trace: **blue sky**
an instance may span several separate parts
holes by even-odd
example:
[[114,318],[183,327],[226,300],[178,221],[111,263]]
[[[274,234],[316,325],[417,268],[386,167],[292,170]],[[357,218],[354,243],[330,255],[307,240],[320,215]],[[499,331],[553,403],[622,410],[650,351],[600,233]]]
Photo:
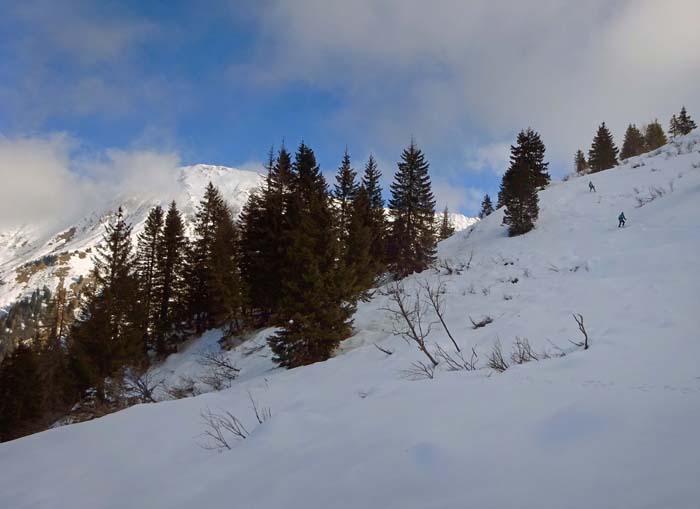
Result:
[[429,4],[417,0],[295,1],[174,1],[0,0],[0,132],[7,141],[63,136],[69,138],[68,171],[80,171],[76,160],[102,157],[111,150],[175,154],[180,164],[206,163],[255,168],[273,145],[295,147],[302,138],[313,147],[326,174],[333,174],[347,145],[358,170],[371,151],[379,159],[388,184],[401,150],[413,135],[428,157],[439,204],[474,215],[483,192],[495,193],[507,163],[508,147],[520,129],[531,126],[542,134],[555,178],[569,172],[575,149],[587,149],[597,124],[606,120],[619,142],[628,122],[642,124],[657,117],[663,122],[683,104],[700,115],[700,101],[695,91],[700,77],[699,36],[693,20],[700,18],[698,3],[690,0],[609,2],[438,0]]

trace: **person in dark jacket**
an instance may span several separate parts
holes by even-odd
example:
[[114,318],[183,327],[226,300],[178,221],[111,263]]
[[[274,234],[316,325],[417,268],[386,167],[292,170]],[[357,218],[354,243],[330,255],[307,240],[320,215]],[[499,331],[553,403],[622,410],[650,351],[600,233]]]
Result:
[[623,211],[622,211],[618,217],[619,223],[617,228],[625,226],[626,218]]
[[592,182],[593,181],[589,181],[589,192],[596,192],[596,189]]

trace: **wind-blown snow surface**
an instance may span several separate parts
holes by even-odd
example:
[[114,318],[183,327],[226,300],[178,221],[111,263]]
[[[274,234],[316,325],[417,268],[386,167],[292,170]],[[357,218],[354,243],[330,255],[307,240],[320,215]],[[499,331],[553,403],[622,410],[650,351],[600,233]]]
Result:
[[[697,331],[700,174],[700,138],[689,136],[654,153],[628,161],[621,167],[591,176],[598,193],[588,193],[588,177],[554,184],[540,194],[541,213],[536,230],[518,238],[507,239],[500,211],[440,244],[440,258],[472,263],[461,275],[445,276],[448,324],[463,350],[477,349],[481,366],[497,338],[508,355],[515,336],[527,337],[537,350],[562,348],[568,355],[514,367],[501,374],[484,369],[468,373],[439,370],[434,380],[408,381],[400,373],[421,356],[414,346],[391,334],[391,323],[381,309],[389,303],[381,295],[360,306],[355,319],[356,334],[327,362],[289,371],[275,369],[264,346],[265,330],[230,354],[243,371],[231,389],[182,400],[139,406],[89,422],[63,427],[0,445],[0,507],[20,508],[190,508],[194,507],[303,508],[697,508],[700,497],[700,337]],[[206,409],[231,411],[252,433],[222,454],[202,448],[204,426],[200,413]],[[195,354],[216,345],[217,333],[211,331],[156,372],[196,373]],[[592,343],[588,351],[577,350],[568,340],[580,340],[572,313],[582,313]],[[272,418],[258,426],[247,392],[272,411]],[[435,271],[411,276],[404,284],[411,291],[420,280],[438,281]],[[448,337],[437,326],[428,341],[449,347]],[[489,314],[495,321],[474,331],[469,321]],[[638,208],[638,198],[648,196],[651,187],[666,193]],[[618,230],[616,218],[624,210],[628,226]],[[374,342],[395,353],[386,356],[373,346]]]

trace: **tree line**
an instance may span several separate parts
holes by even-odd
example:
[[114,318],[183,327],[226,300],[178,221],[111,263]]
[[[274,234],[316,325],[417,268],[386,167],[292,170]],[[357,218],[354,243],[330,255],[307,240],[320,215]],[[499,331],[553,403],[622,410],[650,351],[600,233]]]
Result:
[[352,318],[358,299],[365,299],[379,277],[400,278],[428,267],[435,259],[436,241],[453,232],[445,211],[439,225],[435,217],[435,204],[426,157],[413,141],[402,153],[391,185],[387,216],[380,183],[382,173],[371,155],[359,177],[346,150],[331,190],[322,173],[312,149],[302,142],[292,156],[285,147],[269,155],[264,184],[250,195],[239,217],[235,217],[219,190],[209,182],[191,224],[187,224],[174,201],[166,210],[157,205],[150,210],[142,231],[135,238],[121,208],[107,222],[102,242],[95,249],[93,269],[77,299],[62,284],[41,306],[33,305],[36,333],[30,341],[18,346],[0,362],[0,441],[43,429],[78,407],[92,416],[112,411],[122,404],[123,381],[128,373],[143,373],[151,363],[175,351],[184,340],[213,327],[234,335],[249,327],[278,327],[268,341],[278,365],[291,368],[325,360],[352,331]]
[[[639,129],[635,124],[629,124],[625,132],[623,143],[621,150],[615,145],[612,135],[604,122],[600,125],[594,138],[587,159],[582,150],[578,150],[574,157],[574,168],[576,173],[580,175],[594,173],[612,168],[618,164],[618,159],[622,160],[655,150],[668,143],[668,139],[659,121],[655,120]],[[669,134],[673,137],[689,134],[697,126],[683,106],[678,114],[672,115],[669,124]]]

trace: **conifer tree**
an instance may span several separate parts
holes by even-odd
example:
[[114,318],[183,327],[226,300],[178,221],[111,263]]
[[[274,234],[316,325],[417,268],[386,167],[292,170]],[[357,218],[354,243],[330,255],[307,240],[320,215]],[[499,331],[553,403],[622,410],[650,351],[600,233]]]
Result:
[[165,218],[157,268],[161,285],[160,298],[158,305],[158,318],[156,332],[156,351],[161,357],[173,349],[173,342],[178,331],[179,323],[183,317],[185,302],[185,256],[187,248],[183,220],[174,200],[170,205]]
[[380,270],[381,259],[375,259],[372,253],[373,233],[373,224],[372,209],[370,203],[369,195],[365,186],[361,184],[353,200],[348,228],[348,237],[345,252],[345,259],[344,268],[350,278],[348,285],[350,299],[355,299],[359,296],[364,296],[365,292],[373,285],[374,281]]
[[352,167],[349,154],[346,148],[343,156],[342,163],[338,170],[336,177],[336,183],[334,187],[333,197],[335,201],[334,205],[337,209],[337,224],[339,236],[342,243],[346,243],[348,229],[353,201],[358,191],[359,184],[356,181],[356,173]]
[[589,150],[588,165],[589,163],[591,173],[593,173],[609,169],[619,164],[617,159],[618,149],[615,145],[611,134],[604,122],[599,127],[596,135],[594,138],[591,149]]
[[[533,183],[537,189],[542,189],[548,185],[550,181],[550,177],[547,170],[548,164],[544,160],[545,147],[538,133],[530,128],[520,132],[517,139],[517,146],[511,147],[512,157],[516,158],[521,166],[528,169]],[[516,153],[512,153],[513,149],[515,149]]]
[[210,182],[200,203],[195,216],[194,233],[194,238],[189,250],[187,263],[188,267],[188,315],[192,320],[196,331],[201,332],[212,326],[210,307],[211,302],[209,284],[211,276],[213,258],[212,254],[218,223],[227,212],[226,204],[218,189]]
[[481,208],[479,214],[479,219],[482,219],[493,213],[494,210],[490,196],[487,194],[485,194],[481,204]]
[[327,359],[339,344],[349,333],[353,303],[345,300],[349,292],[340,286],[337,267],[339,253],[326,182],[321,173],[312,150],[302,142],[295,156],[294,171],[286,206],[284,231],[287,243],[280,285],[282,292],[279,312],[283,329],[268,340],[276,360],[282,366],[291,368]]
[[669,125],[669,134],[673,137],[677,136],[681,134],[681,132],[678,120],[676,115],[674,114],[673,114],[670,120]]
[[153,349],[155,348],[154,336],[158,321],[159,315],[158,303],[161,301],[162,283],[158,269],[158,263],[162,252],[164,216],[163,209],[158,205],[151,209],[145,222],[143,231],[138,235],[136,262],[136,274],[139,284],[143,309],[144,321],[143,325],[144,345]]
[[100,401],[106,401],[105,378],[113,376],[124,366],[141,364],[145,362],[142,331],[143,309],[138,297],[138,284],[134,274],[134,263],[130,236],[132,227],[126,223],[121,207],[112,222],[106,224],[103,244],[97,246],[92,275],[94,284],[87,296],[71,334],[72,342],[72,354],[79,384],[82,389],[94,387]]
[[696,123],[693,121],[687,113],[685,106],[683,106],[678,117],[677,123],[678,127],[678,134],[683,135],[689,134],[691,131],[697,127]]
[[589,168],[588,162],[587,162],[583,151],[579,149],[575,154],[574,163],[575,172],[579,175],[583,175],[587,173]]
[[421,150],[411,141],[410,146],[403,151],[391,188],[390,213],[393,219],[390,226],[388,253],[391,268],[397,277],[404,277],[411,273],[425,270],[435,259],[436,241],[434,224],[435,208],[435,201],[431,188],[429,173],[429,166]]
[[8,441],[33,432],[37,422],[41,416],[41,382],[36,354],[30,346],[21,344],[0,362],[0,442]]
[[646,126],[644,135],[645,145],[645,150],[650,151],[655,150],[668,143],[667,139],[662,127],[658,121],[659,120],[655,120]]
[[442,214],[438,236],[439,240],[444,240],[448,238],[455,233],[455,229],[451,222],[449,215],[449,211],[446,205]]
[[238,232],[229,209],[225,206],[216,222],[215,232],[211,252],[210,268],[207,279],[209,302],[208,312],[211,318],[211,326],[226,326],[230,332],[239,329],[242,325],[244,293],[238,267]]
[[539,213],[537,190],[541,181],[537,172],[532,171],[533,166],[540,165],[546,168],[547,163],[544,163],[544,146],[541,141],[532,144],[533,137],[529,129],[518,134],[517,145],[511,147],[510,165],[503,177],[500,192],[505,208],[503,223],[509,226],[509,236],[521,235],[533,229]]
[[386,265],[387,253],[387,224],[381,185],[380,183],[381,173],[373,156],[370,155],[365,166],[364,174],[362,178],[362,185],[366,191],[369,209],[369,222],[371,233],[371,241],[370,254],[377,272],[377,275],[383,271]]
[[639,155],[644,153],[645,143],[644,136],[634,124],[629,124],[625,134],[622,149],[620,153],[620,159],[624,160],[625,159]]
[[251,194],[241,214],[240,225],[240,258],[241,274],[247,289],[248,305],[260,318],[262,324],[266,324],[277,312],[280,296],[279,285],[282,275],[287,242],[287,237],[284,233],[285,224],[286,206],[291,188],[292,175],[291,158],[284,146],[274,160],[271,150],[268,165],[268,174],[265,186]]

